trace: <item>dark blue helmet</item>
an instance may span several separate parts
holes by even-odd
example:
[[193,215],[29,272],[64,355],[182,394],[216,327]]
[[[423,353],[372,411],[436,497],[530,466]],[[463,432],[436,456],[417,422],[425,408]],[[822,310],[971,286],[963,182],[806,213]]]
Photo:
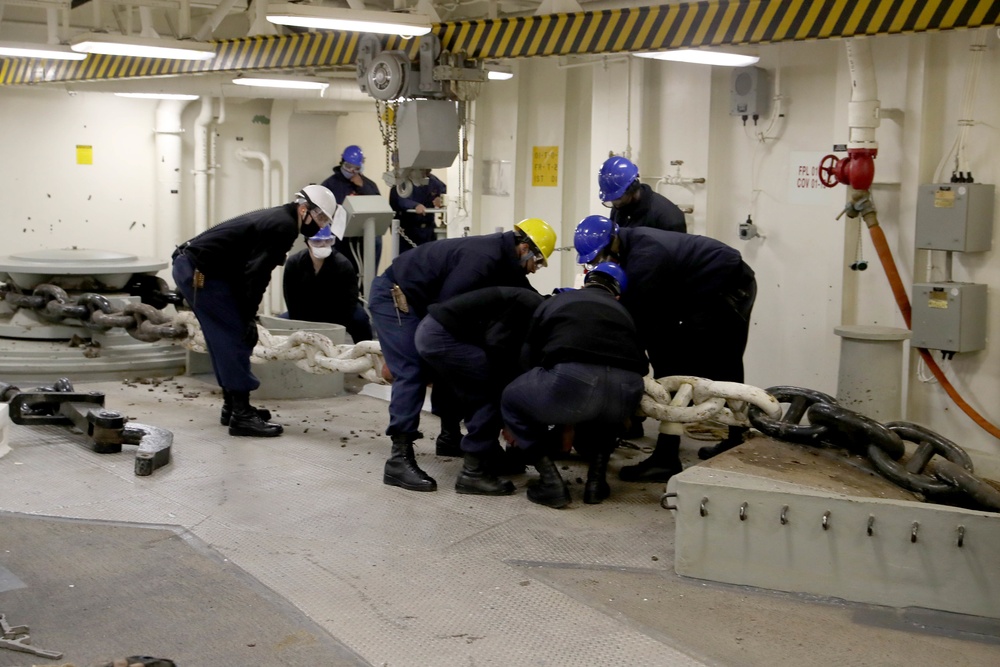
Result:
[[574,235],[574,245],[578,255],[578,263],[590,263],[610,244],[619,231],[618,225],[606,217],[598,215],[586,216],[577,226]]
[[616,296],[621,296],[625,291],[627,287],[627,278],[625,272],[618,263],[611,262],[601,262],[588,272],[584,280],[585,284],[596,282],[609,288],[614,292]]
[[598,182],[599,186],[599,197],[602,202],[610,202],[621,198],[632,184],[640,177],[638,167],[627,158],[616,156],[608,159],[604,162],[599,172]]
[[341,158],[343,163],[359,166],[363,166],[364,162],[364,155],[360,147],[356,145],[349,145],[344,150]]

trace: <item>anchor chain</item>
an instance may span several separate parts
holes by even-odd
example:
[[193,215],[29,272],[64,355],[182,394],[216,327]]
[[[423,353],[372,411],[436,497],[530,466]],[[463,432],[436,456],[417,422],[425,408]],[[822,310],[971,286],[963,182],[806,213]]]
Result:
[[175,340],[183,338],[187,335],[186,331],[175,326],[171,318],[150,304],[127,304],[120,310],[116,310],[107,298],[95,293],[85,293],[73,298],[62,288],[49,284],[37,285],[30,295],[21,293],[6,283],[0,283],[0,294],[8,305],[14,308],[27,308],[32,310],[43,320],[54,323],[60,323],[67,319],[76,319],[89,330],[103,332],[117,327],[124,328],[130,336],[144,342],[154,342],[164,339]]
[[[8,305],[17,308],[30,308],[44,320],[56,323],[69,319],[76,320],[88,330],[103,332],[119,327],[138,340],[151,343],[163,340],[180,344],[192,351],[206,353],[207,349],[200,325],[192,311],[180,310],[172,317],[148,303],[128,304],[117,311],[106,297],[95,293],[85,293],[72,298],[60,287],[48,284],[38,285],[31,294],[22,294],[5,283],[0,283],[0,295]],[[366,341],[353,345],[335,344],[323,335],[299,331],[288,336],[271,335],[264,327],[259,327],[259,341],[250,360],[257,363],[276,360],[289,360],[310,373],[339,372],[357,374],[372,382],[384,383],[381,374],[383,363],[379,342]],[[183,301],[175,292],[162,292],[159,297],[168,304]]]
[[[750,406],[748,413],[749,422],[758,430],[775,439],[819,447],[840,447],[867,458],[877,472],[890,481],[932,502],[975,506],[993,511],[1000,511],[1000,486],[975,475],[971,457],[958,445],[937,433],[918,424],[902,421],[895,421],[884,424],[839,405],[834,398],[817,391],[796,387],[778,386],[765,390],[777,401],[789,405],[778,417],[767,413],[755,404]],[[913,453],[907,456],[906,442],[915,445]]]

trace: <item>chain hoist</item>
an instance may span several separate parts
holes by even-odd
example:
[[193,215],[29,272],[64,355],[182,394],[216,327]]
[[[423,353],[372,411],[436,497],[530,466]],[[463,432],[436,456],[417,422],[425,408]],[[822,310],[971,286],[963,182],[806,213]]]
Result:
[[[386,183],[391,186],[395,185],[398,169],[398,146],[397,123],[399,104],[398,100],[385,101],[376,99],[375,102],[379,129],[385,149],[386,173]],[[389,175],[392,175],[392,182],[389,182]]]

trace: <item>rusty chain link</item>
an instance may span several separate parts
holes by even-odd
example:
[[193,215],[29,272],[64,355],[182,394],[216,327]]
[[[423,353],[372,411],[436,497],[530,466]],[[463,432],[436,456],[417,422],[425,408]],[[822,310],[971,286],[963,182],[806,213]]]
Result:
[[[890,481],[932,502],[975,506],[1000,512],[1000,489],[989,481],[975,476],[972,459],[961,447],[933,431],[915,423],[896,421],[884,424],[839,405],[835,399],[823,393],[798,387],[778,386],[766,390],[778,401],[789,406],[778,419],[755,406],[749,408],[748,417],[751,424],[761,432],[773,438],[806,445],[842,447],[869,459],[877,472]],[[915,450],[907,457],[906,443],[915,444]]]

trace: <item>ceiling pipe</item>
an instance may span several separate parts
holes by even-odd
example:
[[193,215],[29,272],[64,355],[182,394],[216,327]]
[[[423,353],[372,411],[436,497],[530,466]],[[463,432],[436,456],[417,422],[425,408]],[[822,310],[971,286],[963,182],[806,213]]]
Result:
[[198,41],[206,41],[210,39],[213,33],[232,10],[235,5],[236,0],[223,0],[210,15],[205,20],[193,38]]
[[178,38],[186,38],[190,36],[191,30],[190,0],[180,0],[179,6],[178,27]]

